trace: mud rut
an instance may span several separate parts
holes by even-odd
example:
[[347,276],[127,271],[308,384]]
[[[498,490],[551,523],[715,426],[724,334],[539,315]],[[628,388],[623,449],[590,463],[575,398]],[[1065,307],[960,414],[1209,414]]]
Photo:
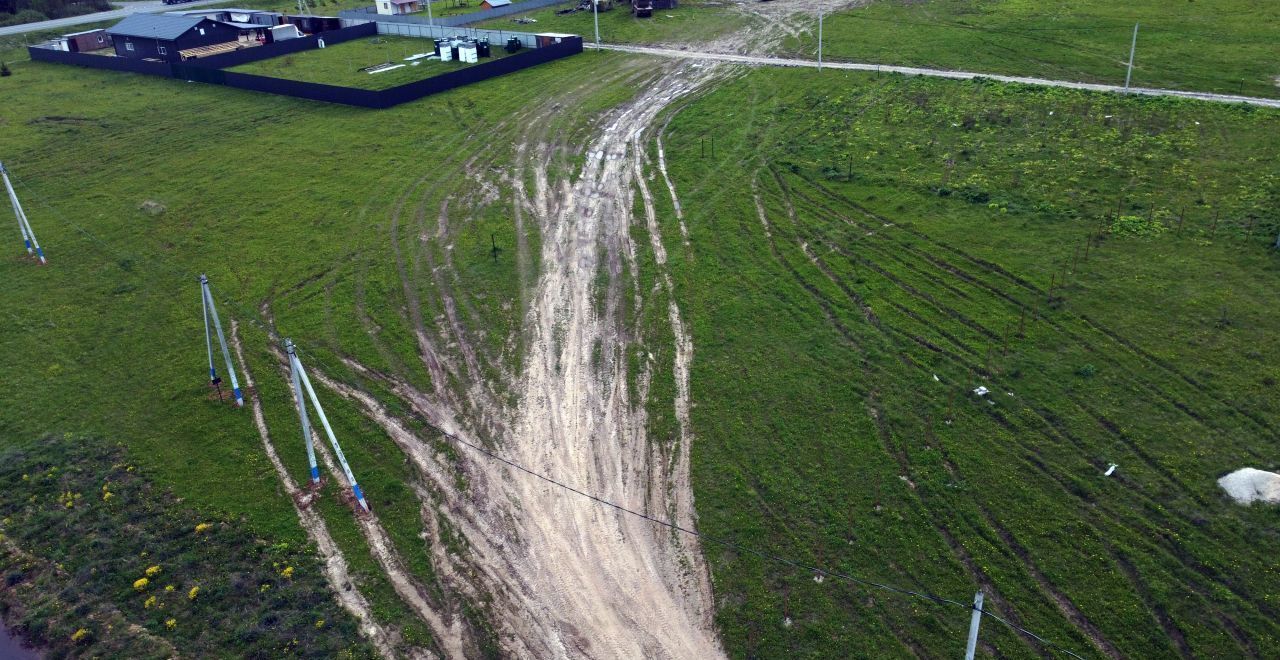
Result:
[[[636,59],[550,98],[520,109],[491,131],[518,134],[509,168],[495,165],[507,153],[474,134],[456,138],[443,152],[456,154],[445,164],[464,173],[469,184],[427,175],[410,183],[392,206],[389,236],[421,365],[403,365],[429,375],[426,389],[344,358],[345,367],[388,389],[435,429],[610,502],[689,528],[697,528],[690,476],[689,368],[694,349],[674,297],[650,183],[660,180],[674,208],[684,248],[689,244],[680,201],[667,170],[658,115],[725,73],[723,67]],[[374,514],[357,520],[372,554],[405,605],[432,630],[434,649],[407,649],[412,654],[477,657],[490,633],[503,653],[515,657],[672,658],[724,656],[716,633],[710,577],[696,539],[610,509],[463,448],[446,457],[437,439],[414,431],[363,388],[338,381],[313,363],[308,370],[319,384],[355,403],[382,428],[415,467],[419,480],[409,485],[422,502],[422,521],[437,584],[423,585],[408,569]],[[451,242],[473,212],[500,199],[509,190],[521,286],[518,330],[497,355],[470,322],[478,315],[460,295]],[[316,542],[339,602],[362,622],[362,630],[384,657],[403,651],[395,633],[377,625],[323,522],[276,459],[272,459],[309,535]],[[646,437],[648,388],[656,369],[673,369],[678,438],[668,447]],[[665,306],[673,340],[674,363],[657,365],[650,353],[632,372],[628,355],[644,344],[639,311],[648,304]],[[766,48],[782,34],[801,29],[796,17],[813,3],[789,2],[776,17],[744,4],[740,9],[784,26],[784,31],[744,30],[711,45],[719,49]],[[552,121],[607,82],[642,90],[636,97],[586,121]],[[638,251],[649,252],[657,266],[657,282],[645,291],[638,282]],[[317,453],[337,483],[344,481],[318,436]],[[270,457],[275,454],[255,396],[255,419]],[[366,330],[376,327],[358,300],[356,314]],[[640,247],[631,236],[635,224],[649,237]],[[538,234],[540,254],[531,254],[527,233]],[[523,359],[514,369],[506,358],[522,348]],[[556,178],[554,172],[571,169],[581,159],[576,175]],[[281,376],[288,379],[283,357],[275,352]],[[372,331],[370,335],[382,355],[390,354]],[[656,142],[656,163],[646,152]],[[632,212],[638,195],[642,217]]]
[[[417,235],[416,245],[392,239],[421,358],[433,385],[425,390],[347,359],[344,364],[362,376],[385,386],[439,430],[611,502],[689,527],[696,526],[689,476],[688,367],[693,348],[674,300],[652,197],[644,178],[654,120],[666,107],[714,77],[712,67],[628,65],[617,75],[645,91],[599,116],[590,126],[571,129],[592,136],[576,155],[571,133],[532,129],[514,149],[517,159],[505,183],[511,190],[517,224],[535,226],[541,240],[536,262],[522,239],[516,257],[522,268],[540,262],[541,268],[522,294],[524,359],[518,372],[487,366],[497,361],[467,328],[467,303],[453,295],[450,231],[469,207],[493,202],[496,184],[488,180],[493,155],[484,151],[459,164],[476,184],[472,190],[447,193],[435,214],[428,207],[433,185],[424,179],[413,183],[393,208],[393,233],[403,223]],[[463,610],[480,604],[504,654],[525,657],[720,657],[709,576],[697,542],[646,521],[602,506],[463,448],[451,460],[362,389],[336,381],[312,365],[313,379],[352,401],[383,428],[414,465],[422,481],[411,485],[423,502],[423,523],[441,590],[431,591],[408,574],[374,515],[361,520],[362,533],[402,600],[431,628],[439,652],[448,657],[479,656],[480,639]],[[650,294],[662,297],[675,342],[676,411],[681,435],[673,446],[662,446],[647,439],[647,385],[656,366],[651,359],[631,374],[628,356],[641,334],[623,308],[639,309]],[[660,288],[641,292],[637,280],[637,249],[650,249],[659,268]],[[584,159],[572,180],[553,180],[547,172],[579,155]],[[560,106],[547,101],[512,120],[545,119]],[[637,222],[649,232],[649,245],[637,247],[631,236]],[[432,300],[422,301],[417,278],[429,281]],[[669,195],[679,202],[661,159],[658,164]],[[445,541],[444,528],[466,548],[462,553]],[[637,190],[644,210],[643,218],[632,217]],[[514,393],[515,405],[504,404],[503,390]],[[429,319],[423,306],[439,312]]]

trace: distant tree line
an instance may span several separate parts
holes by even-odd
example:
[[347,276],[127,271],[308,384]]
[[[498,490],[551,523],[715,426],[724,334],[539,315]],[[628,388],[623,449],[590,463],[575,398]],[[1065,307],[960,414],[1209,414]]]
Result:
[[112,7],[107,0],[0,0],[0,27],[17,24],[35,22],[108,10]]

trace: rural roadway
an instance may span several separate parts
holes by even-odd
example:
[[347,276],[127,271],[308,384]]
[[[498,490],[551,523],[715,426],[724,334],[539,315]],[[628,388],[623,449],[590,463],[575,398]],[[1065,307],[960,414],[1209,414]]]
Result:
[[226,0],[203,0],[175,5],[165,5],[159,0],[145,0],[133,2],[120,2],[114,3],[119,9],[83,15],[4,27],[0,27],[0,37],[65,28],[77,25],[121,19],[131,14],[149,12],[174,11],[222,2]]
[[[970,72],[900,66],[845,62],[824,62],[820,65],[826,68],[895,73],[957,79],[983,78],[1005,82],[1106,92],[1126,92],[1122,86]],[[588,48],[679,58],[747,64],[753,65],[815,68],[820,66],[816,60],[808,60],[709,52],[657,47],[602,44],[598,46],[588,43]],[[1201,92],[1153,88],[1129,87],[1129,93],[1153,96],[1177,97],[1224,103],[1241,103],[1280,109],[1280,99],[1273,99]]]

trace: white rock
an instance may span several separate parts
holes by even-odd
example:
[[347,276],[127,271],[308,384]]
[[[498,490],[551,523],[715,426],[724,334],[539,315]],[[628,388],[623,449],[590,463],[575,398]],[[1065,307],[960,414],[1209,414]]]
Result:
[[1255,501],[1260,501],[1273,504],[1280,503],[1280,474],[1260,470],[1252,468],[1242,468],[1219,479],[1218,484],[1239,504],[1247,505]]

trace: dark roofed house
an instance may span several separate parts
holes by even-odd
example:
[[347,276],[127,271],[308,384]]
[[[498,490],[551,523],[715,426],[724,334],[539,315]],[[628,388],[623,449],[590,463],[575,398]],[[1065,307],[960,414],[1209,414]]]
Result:
[[233,50],[242,30],[234,26],[200,16],[180,16],[161,14],[132,14],[106,31],[113,39],[116,54],[121,57],[177,62],[182,60],[181,51],[189,50],[222,44],[230,44]]

